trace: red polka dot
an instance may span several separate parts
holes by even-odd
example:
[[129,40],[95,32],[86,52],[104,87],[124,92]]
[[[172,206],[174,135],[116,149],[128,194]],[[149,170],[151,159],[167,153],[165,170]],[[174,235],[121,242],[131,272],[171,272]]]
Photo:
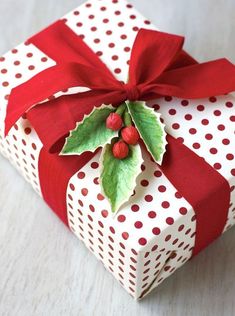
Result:
[[137,229],[138,229],[142,228],[143,224],[141,221],[136,221],[134,225]]
[[219,110],[215,110],[214,113],[215,116],[220,116],[221,115],[221,111]]
[[159,235],[161,232],[160,228],[156,227],[155,227],[152,229],[152,233],[155,235]]
[[230,120],[233,122],[235,122],[235,115],[231,116],[230,115]]
[[123,22],[119,22],[118,25],[119,27],[123,27],[124,25],[124,23]]
[[109,228],[111,232],[111,233],[115,234],[115,230],[111,225]]
[[235,169],[232,169],[231,172],[232,175],[235,176]]
[[166,220],[166,222],[168,225],[172,225],[174,223],[174,219],[172,217],[168,217]]
[[141,183],[142,186],[145,187],[149,185],[149,182],[146,180],[142,180]]
[[207,140],[211,140],[213,137],[213,135],[209,133],[205,135],[205,137]]
[[230,140],[225,138],[225,139],[222,140],[222,142],[225,146],[226,145],[230,144]]
[[186,114],[185,117],[186,120],[191,120],[192,119],[192,115],[190,114]]
[[183,230],[184,229],[184,225],[183,224],[179,226],[178,230],[179,232]]
[[158,170],[154,172],[154,176],[157,177],[161,177],[162,175],[161,171]]
[[182,106],[187,106],[189,104],[188,100],[182,100],[181,103]]
[[217,127],[219,131],[223,131],[225,128],[226,127],[222,124],[219,124]]
[[180,214],[185,215],[187,214],[187,208],[183,207],[182,206],[179,210]]
[[72,191],[75,191],[75,187],[71,182],[69,186]]
[[139,241],[138,241],[141,246],[142,246],[146,245],[147,241],[145,238],[140,238]]
[[85,196],[88,194],[88,189],[84,188],[81,190],[82,195]]
[[169,241],[171,239],[171,235],[170,234],[165,237],[165,241]]
[[164,185],[160,185],[158,188],[158,191],[161,192],[165,192],[166,191],[166,187]]
[[216,97],[212,96],[214,97],[210,97],[209,100],[209,101],[213,103],[217,101]]
[[134,212],[140,211],[139,210],[139,206],[136,204],[135,204],[131,206],[131,210]]
[[125,215],[119,215],[117,218],[119,222],[124,222],[126,219]]
[[170,115],[175,115],[176,114],[176,110],[175,109],[171,109],[168,111]]
[[118,60],[118,56],[117,55],[113,55],[112,58],[112,60]]
[[193,135],[197,133],[197,130],[194,128],[190,128],[189,131],[189,133]]
[[177,123],[173,123],[172,126],[173,129],[179,129],[180,127],[181,126]]
[[100,192],[98,195],[97,193],[97,198],[99,201],[103,201],[105,198]]
[[[93,213],[95,210],[95,209],[93,205],[91,204],[90,203],[89,208]],[[100,224],[100,226],[101,226],[101,225]]]
[[85,173],[83,172],[79,172],[77,175],[77,176],[79,179],[83,179],[85,177]]
[[165,96],[165,101],[169,102],[172,101],[172,97],[170,96]]
[[214,166],[215,169],[218,170],[222,168],[220,167],[222,167],[220,163],[215,163]]
[[208,119],[204,119],[200,122],[204,125],[208,125],[209,124],[209,120]]
[[124,50],[126,52],[128,52],[132,49],[129,47],[125,47]]
[[204,111],[205,107],[202,105],[198,105],[197,108],[198,111]]
[[108,211],[106,210],[102,210],[102,212],[101,213],[104,218],[106,218],[108,215]]
[[93,162],[92,161],[91,166],[93,169],[97,169],[99,166],[100,165],[96,162]]
[[146,195],[145,198],[146,203],[147,202],[151,202],[153,199],[154,198],[150,195]]
[[170,204],[168,201],[163,201],[162,204],[161,204],[163,208],[169,208]]
[[126,240],[130,237],[129,236],[128,232],[123,232],[122,234],[122,238]]
[[28,135],[31,133],[31,128],[28,127],[24,129],[25,134]]
[[151,210],[148,214],[149,218],[155,218],[156,216],[156,212],[152,211]]
[[117,74],[121,73],[121,69],[120,68],[116,68],[115,70],[114,68],[114,72]]
[[229,108],[233,107],[233,103],[229,101],[228,102],[227,101],[225,105],[227,105],[225,106]]
[[229,160],[233,160],[234,159],[234,155],[230,153],[226,155],[226,158]]
[[177,193],[176,191],[175,196],[177,199],[181,199],[182,197],[182,196],[178,191]]
[[194,149],[199,149],[200,148],[200,144],[198,143],[194,143],[193,146]]
[[216,154],[218,152],[216,148],[210,148],[210,153],[212,154]]

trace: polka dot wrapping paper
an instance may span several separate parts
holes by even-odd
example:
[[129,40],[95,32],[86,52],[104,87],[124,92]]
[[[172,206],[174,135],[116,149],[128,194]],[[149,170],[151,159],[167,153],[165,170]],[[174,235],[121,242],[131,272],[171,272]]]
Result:
[[[196,217],[193,208],[179,193],[145,152],[141,175],[137,179],[136,189],[129,202],[124,205],[115,217],[112,216],[109,204],[101,193],[99,183],[99,152],[81,169],[71,177],[67,190],[67,212],[70,229],[96,256],[134,298],[139,299],[146,295],[177,269],[190,259],[195,241]],[[235,161],[234,157],[235,147],[235,99],[230,95],[197,100],[184,100],[168,97],[162,98],[149,103],[162,117],[168,133],[181,140],[185,145],[204,159],[228,180],[231,190],[231,201],[225,231],[235,223]],[[64,17],[65,22],[77,35],[81,37],[112,71],[119,80],[126,81],[128,73],[128,62],[133,42],[139,28],[157,29],[124,0],[96,0],[84,4]],[[8,97],[12,88],[24,82],[43,70],[56,63],[32,44],[23,43],[0,58],[0,151],[19,171],[32,186],[38,194],[42,196],[38,171],[38,161],[42,144],[27,118],[23,116],[11,130],[8,137],[4,138],[4,122]],[[208,218],[208,228],[210,224],[210,218]]]

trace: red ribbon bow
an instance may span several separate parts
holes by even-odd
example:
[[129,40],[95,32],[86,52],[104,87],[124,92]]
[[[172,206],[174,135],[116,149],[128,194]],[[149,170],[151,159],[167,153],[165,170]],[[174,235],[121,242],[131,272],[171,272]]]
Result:
[[[67,216],[66,193],[69,180],[80,168],[90,160],[93,154],[84,153],[80,156],[62,156],[49,154],[48,151],[58,151],[63,144],[65,135],[75,127],[76,123],[92,110],[94,106],[99,106],[104,103],[119,104],[126,100],[150,100],[165,95],[183,98],[200,98],[228,93],[235,90],[235,66],[225,59],[199,64],[195,60],[182,50],[183,37],[150,30],[141,29],[138,33],[133,46],[129,66],[129,77],[128,84],[118,81],[103,62],[96,55],[63,21],[59,21],[35,36],[29,41],[57,62],[56,66],[46,69],[28,81],[13,89],[9,98],[5,123],[5,133],[7,134],[13,125],[26,112],[28,118],[35,129],[44,146],[40,152],[39,163],[39,174],[42,193],[45,200],[63,221],[67,224]],[[168,135],[168,145],[162,167],[163,172],[177,189],[192,206],[196,214],[196,235],[193,256],[197,253],[222,233],[226,222],[230,196],[230,188],[228,182],[204,160],[177,140]],[[90,88],[89,91],[76,94],[59,96],[43,103],[38,104],[57,92],[78,86]],[[211,221],[208,227],[208,217]]]
[[[40,41],[40,47],[46,46],[46,51],[48,55],[57,61],[57,65],[43,71],[28,81],[13,89],[10,95],[5,123],[5,130],[6,134],[22,115],[26,112],[28,117],[38,134],[45,148],[51,151],[58,151],[61,147],[65,137],[70,130],[74,129],[76,122],[81,121],[84,115],[90,113],[94,106],[99,106],[103,104],[119,104],[126,100],[140,100],[144,101],[155,99],[160,96],[173,96],[181,98],[200,98],[228,93],[235,90],[235,66],[225,59],[221,59],[201,64],[197,64],[192,58],[182,51],[184,38],[180,36],[144,29],[139,30],[133,45],[129,66],[129,79],[127,84],[117,80],[107,67],[82,40],[71,31],[63,22],[59,21],[54,25],[61,30],[59,38],[54,36],[54,44],[41,39],[38,35],[32,40],[34,44]],[[56,93],[74,87],[85,87],[90,89],[89,91],[71,95],[64,95],[41,104],[38,104]],[[52,27],[47,30],[47,35],[54,32]]]

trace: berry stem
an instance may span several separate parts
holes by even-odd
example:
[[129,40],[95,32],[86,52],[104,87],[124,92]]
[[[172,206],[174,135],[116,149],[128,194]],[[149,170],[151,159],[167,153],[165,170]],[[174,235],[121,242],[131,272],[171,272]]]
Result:
[[123,103],[119,106],[118,107],[116,111],[116,113],[120,115],[121,117],[123,115],[123,111],[124,112],[126,108],[126,104],[124,103]]
[[124,113],[124,125],[127,126],[131,126],[132,124],[132,120],[130,115],[127,109],[126,109]]

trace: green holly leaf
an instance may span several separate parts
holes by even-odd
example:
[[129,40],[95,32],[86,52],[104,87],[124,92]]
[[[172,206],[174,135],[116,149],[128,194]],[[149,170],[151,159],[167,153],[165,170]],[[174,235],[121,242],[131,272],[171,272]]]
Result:
[[157,163],[161,164],[165,152],[166,140],[166,133],[164,129],[164,125],[160,122],[160,114],[155,112],[152,108],[146,106],[145,102],[133,102],[127,101],[127,106],[128,110],[137,129],[146,146],[148,151],[149,151],[153,158]]
[[116,213],[122,204],[123,205],[130,198],[136,185],[136,178],[141,172],[141,165],[143,161],[142,159],[141,150],[139,145],[133,146],[129,146],[129,153],[126,158],[121,160],[114,157],[112,151],[112,145],[108,144],[103,148],[100,161],[101,169],[100,182],[103,193],[110,203],[111,207],[113,213]]
[[71,131],[69,136],[67,138],[64,146],[61,152],[62,155],[68,155],[81,154],[87,151],[94,152],[98,147],[102,147],[106,144],[111,142],[112,138],[116,137],[118,135],[118,131],[114,131],[110,129],[106,128],[106,119],[110,113],[115,111],[115,108],[110,105],[102,105],[101,107],[95,108],[90,114],[85,116],[82,122],[78,122],[75,129]]

